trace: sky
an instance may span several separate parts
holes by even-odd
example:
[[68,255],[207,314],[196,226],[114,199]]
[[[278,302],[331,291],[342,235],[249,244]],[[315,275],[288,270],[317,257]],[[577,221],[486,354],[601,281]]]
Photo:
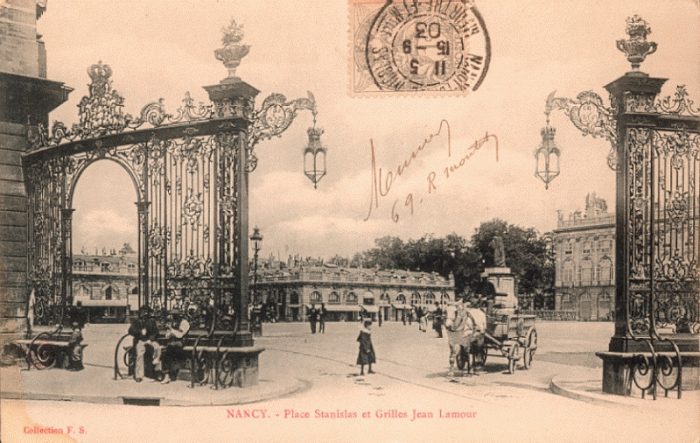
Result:
[[[561,174],[546,188],[534,175],[534,150],[540,145],[546,97],[555,89],[558,97],[575,98],[579,92],[592,90],[609,103],[604,86],[631,69],[625,55],[616,49],[615,40],[625,38],[625,19],[636,13],[649,22],[658,50],[642,64],[641,71],[668,79],[660,97],[674,94],[677,85],[686,85],[691,97],[700,103],[700,8],[695,0],[628,1],[476,0],[489,35],[492,54],[488,71],[479,89],[460,96],[409,94],[375,97],[350,96],[351,16],[348,1],[326,1],[180,0],[49,0],[47,11],[37,23],[48,53],[48,77],[74,88],[68,101],[49,116],[69,125],[78,121],[77,104],[87,92],[87,67],[101,60],[113,69],[113,86],[125,97],[125,110],[135,116],[144,105],[162,98],[168,111],[174,114],[188,90],[196,101],[208,102],[203,86],[218,84],[228,73],[212,52],[220,46],[221,29],[233,18],[245,27],[243,42],[252,46],[236,74],[261,91],[256,104],[275,91],[291,99],[304,97],[312,90],[318,105],[317,125],[325,129],[321,141],[328,150],[327,174],[316,188],[303,174],[302,151],[308,142],[306,130],[313,122],[309,112],[301,112],[282,137],[257,144],[258,167],[250,176],[250,227],[258,226],[264,238],[261,256],[297,254],[316,257],[347,256],[373,247],[375,238],[391,235],[407,239],[430,234],[440,237],[453,232],[469,238],[481,222],[497,218],[544,233],[555,228],[558,209],[566,215],[584,208],[586,194],[594,192],[614,208],[615,176],[605,163],[610,146],[605,140],[582,136],[562,111],[552,112],[551,121],[561,153]],[[125,172],[112,162],[100,161],[89,167],[78,183],[74,200],[74,252],[121,248],[123,242],[137,243],[135,192]],[[394,171],[415,152],[415,158],[372,208],[372,146],[376,170]],[[444,169],[467,155],[476,140],[488,140],[447,177]]]

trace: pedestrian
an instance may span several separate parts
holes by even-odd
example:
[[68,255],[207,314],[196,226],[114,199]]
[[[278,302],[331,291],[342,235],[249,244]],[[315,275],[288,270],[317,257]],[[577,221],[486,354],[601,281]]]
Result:
[[84,369],[83,362],[83,356],[82,354],[83,348],[82,344],[83,338],[81,331],[80,323],[77,321],[73,321],[72,325],[73,329],[68,342],[68,364],[67,369],[70,371],[79,371]]
[[381,307],[378,311],[378,326],[381,327],[382,323],[382,318]]
[[318,318],[318,311],[316,310],[314,305],[313,304],[310,310],[309,309],[308,315],[310,323],[310,326],[312,334],[316,334],[316,326]]
[[438,302],[435,302],[435,308],[433,322],[433,328],[437,333],[439,338],[443,337],[442,329],[443,319],[442,321],[443,312]]
[[319,321],[319,332],[321,333],[325,333],[325,320],[327,313],[326,309],[324,304],[322,302],[318,317]]
[[141,382],[145,374],[145,357],[148,345],[151,349],[152,363],[154,367],[155,377],[161,369],[160,357],[161,353],[161,348],[157,340],[158,334],[158,327],[153,314],[148,306],[143,306],[139,312],[139,317],[136,318],[129,329],[129,334],[134,337],[134,348],[136,353],[134,373],[135,382]]
[[170,310],[171,319],[166,336],[168,340],[166,347],[162,354],[162,361],[164,370],[168,372],[168,376],[163,379],[162,383],[165,384],[176,380],[179,370],[187,361],[187,354],[184,350],[184,336],[188,333],[190,326],[189,322],[183,317],[179,309]]
[[372,323],[369,319],[364,322],[364,327],[361,331],[357,339],[359,343],[359,351],[356,364],[361,365],[361,371],[360,375],[364,375],[364,365],[368,365],[368,374],[373,374],[372,363],[376,363],[376,358],[371,339],[371,327]]
[[427,325],[425,322],[425,313],[422,308],[419,306],[417,307],[416,308],[416,313],[417,321],[419,325],[419,330],[426,333]]
[[402,309],[403,325],[405,326],[407,323],[407,309],[405,307]]
[[409,326],[412,325],[413,316],[415,311],[415,307],[414,307],[413,303],[411,303],[408,313],[408,322]]

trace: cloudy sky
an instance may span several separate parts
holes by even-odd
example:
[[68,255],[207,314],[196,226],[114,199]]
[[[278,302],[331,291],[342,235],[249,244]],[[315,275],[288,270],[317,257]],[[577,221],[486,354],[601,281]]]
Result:
[[[274,91],[291,98],[305,97],[310,89],[318,102],[318,125],[326,130],[321,140],[328,149],[328,173],[316,190],[302,172],[302,150],[307,142],[306,130],[312,123],[312,116],[304,111],[281,138],[260,143],[256,149],[260,164],[250,177],[250,224],[259,226],[264,237],[262,254],[347,255],[372,247],[375,238],[390,234],[413,239],[429,233],[440,236],[453,232],[469,237],[480,222],[496,218],[544,232],[555,228],[558,209],[567,214],[583,207],[586,194],[594,192],[614,206],[614,174],[605,164],[609,146],[604,140],[583,137],[560,111],[552,114],[551,124],[557,128],[556,140],[561,150],[561,174],[547,189],[534,175],[534,151],[541,141],[540,130],[545,125],[544,104],[549,93],[556,90],[557,96],[574,98],[581,91],[592,90],[609,102],[604,86],[631,69],[624,55],[616,49],[615,40],[625,38],[625,19],[637,13],[649,22],[659,49],[642,64],[642,71],[669,79],[661,96],[673,94],[677,85],[685,84],[691,96],[700,102],[700,11],[696,1],[650,1],[476,0],[491,41],[492,59],[481,88],[461,97],[419,96],[355,98],[349,96],[350,24],[351,16],[347,1],[161,0],[49,0],[48,9],[37,25],[47,48],[49,77],[75,88],[68,102],[52,113],[51,120],[77,122],[77,103],[87,92],[87,67],[101,60],[112,67],[114,86],[126,99],[126,110],[135,116],[144,105],[162,97],[173,114],[188,90],[197,101],[208,101],[202,86],[217,84],[227,73],[212,52],[220,46],[220,31],[232,17],[245,26],[245,42],[252,47],[236,73],[260,91],[258,103]],[[89,168],[79,182],[75,197],[74,248],[118,248],[125,242],[136,244],[135,194],[126,174],[110,162],[98,162]],[[370,212],[372,186],[371,149],[374,145],[376,164],[385,173],[394,170],[438,131]],[[447,178],[443,169],[468,154],[470,146],[487,135],[498,137],[498,157],[493,137]],[[434,187],[429,190],[427,177],[435,171]],[[392,206],[400,219],[392,220]],[[451,136],[448,147],[446,125]]]

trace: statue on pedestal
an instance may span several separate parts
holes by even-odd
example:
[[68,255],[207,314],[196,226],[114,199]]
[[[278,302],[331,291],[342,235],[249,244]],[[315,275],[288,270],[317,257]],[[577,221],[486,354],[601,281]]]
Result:
[[494,252],[494,267],[506,267],[505,253],[504,249],[503,240],[498,234],[492,240],[489,245],[489,246],[493,248]]

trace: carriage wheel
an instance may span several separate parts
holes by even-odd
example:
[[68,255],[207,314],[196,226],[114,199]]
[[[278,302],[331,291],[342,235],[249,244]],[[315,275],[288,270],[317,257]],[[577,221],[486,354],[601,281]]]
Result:
[[460,370],[464,370],[465,366],[467,365],[468,359],[467,351],[464,347],[460,347],[460,351],[457,353],[456,360],[456,364],[458,369]]
[[533,327],[529,332],[523,357],[524,359],[524,365],[525,369],[529,369],[531,366],[533,357],[536,351],[537,347],[537,332]]
[[126,334],[119,340],[115,349],[114,364],[114,371],[115,379],[119,378],[121,379],[126,378],[134,374],[135,364],[135,350],[133,344],[133,336]]
[[517,366],[517,362],[521,357],[520,345],[518,343],[514,343],[511,348],[508,357],[508,370],[511,375],[516,372]]

